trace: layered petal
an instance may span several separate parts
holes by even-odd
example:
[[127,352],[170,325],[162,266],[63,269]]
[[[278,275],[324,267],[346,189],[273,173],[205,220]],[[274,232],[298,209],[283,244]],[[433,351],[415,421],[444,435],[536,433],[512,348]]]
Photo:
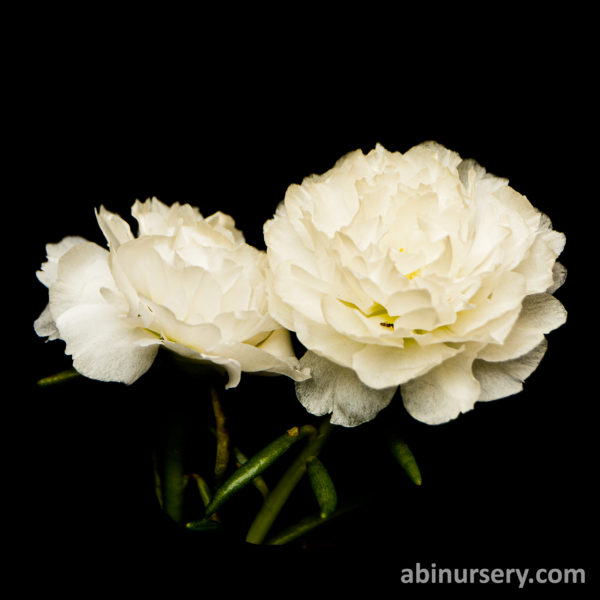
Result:
[[481,384],[472,372],[472,365],[474,358],[471,353],[463,352],[443,362],[423,375],[404,384],[400,390],[406,410],[416,419],[428,424],[438,424],[446,422],[455,418],[461,413],[467,412],[473,408],[481,393]]
[[370,388],[361,382],[353,370],[339,366],[309,351],[300,359],[300,367],[310,369],[311,377],[301,382],[296,382],[296,392],[299,400],[310,413],[321,416],[331,414],[330,423],[349,427],[354,427],[372,419],[384,408],[389,404],[398,386],[377,390]]
[[73,367],[84,375],[93,379],[131,383],[141,376],[151,365],[157,352],[156,340],[134,320],[129,319],[105,297],[101,290],[108,289],[117,294],[108,263],[109,252],[90,242],[84,242],[74,246],[60,258],[56,279],[50,288],[50,309],[59,337],[66,342],[66,354],[73,355]]
[[153,363],[158,347],[157,342],[144,331],[117,312],[112,306],[97,304],[83,304],[74,307],[61,314],[56,323],[61,337],[66,343],[66,353],[73,356],[73,365],[76,370],[86,377],[103,381],[113,381],[131,384],[147,371]]
[[59,242],[55,244],[46,244],[47,260],[41,266],[40,270],[36,274],[39,281],[49,288],[56,279],[59,259],[74,246],[88,241],[80,236],[67,236]]
[[544,338],[536,347],[518,358],[499,362],[490,362],[478,359],[473,362],[473,374],[480,384],[481,390],[478,401],[486,401],[506,397],[517,393],[522,390],[524,380],[537,368],[547,349],[547,342]]

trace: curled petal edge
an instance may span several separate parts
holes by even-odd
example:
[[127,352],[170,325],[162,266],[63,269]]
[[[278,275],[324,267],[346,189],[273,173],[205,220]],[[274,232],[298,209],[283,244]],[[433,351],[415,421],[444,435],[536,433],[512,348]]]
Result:
[[381,389],[374,389],[367,386],[360,380],[354,371],[336,364],[308,350],[300,360],[299,365],[301,369],[310,368],[311,378],[295,384],[297,398],[310,413],[319,416],[331,414],[330,422],[335,425],[340,425],[346,427],[354,427],[371,420],[390,403],[397,389],[397,386]]

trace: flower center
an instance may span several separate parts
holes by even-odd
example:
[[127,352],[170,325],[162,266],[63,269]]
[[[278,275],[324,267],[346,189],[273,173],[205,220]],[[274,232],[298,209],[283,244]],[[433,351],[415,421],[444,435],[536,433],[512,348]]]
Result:
[[416,277],[420,276],[421,272],[421,269],[417,269],[409,274],[403,275],[410,280],[414,279]]
[[354,303],[337,298],[341,303],[348,307],[358,311],[367,318],[377,318],[379,321],[379,325],[383,327],[393,329],[394,323],[400,316],[391,316],[383,305],[375,302],[372,305],[366,312],[364,311]]

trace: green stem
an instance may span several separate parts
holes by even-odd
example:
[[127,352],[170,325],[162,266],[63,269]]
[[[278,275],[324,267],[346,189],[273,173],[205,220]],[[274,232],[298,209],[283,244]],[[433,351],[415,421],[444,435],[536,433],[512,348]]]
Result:
[[218,394],[214,387],[211,390],[211,399],[215,418],[217,443],[216,450],[216,455],[214,472],[215,478],[215,487],[219,487],[225,475],[229,461],[230,453],[230,440],[229,433],[226,426],[226,419],[222,404]]
[[307,444],[267,497],[261,509],[255,518],[247,534],[246,542],[253,544],[261,544],[269,530],[291,493],[306,471],[306,462],[310,457],[317,456],[331,432],[331,424],[328,416],[320,426],[316,436],[311,436]]
[[237,493],[264,471],[293,445],[302,439],[316,437],[316,429],[311,425],[305,425],[299,428],[294,426],[265,447],[234,472],[215,492],[206,510],[206,517],[211,514],[233,495]]
[[164,469],[164,485],[163,504],[165,512],[178,524],[181,524],[183,520],[183,499],[185,482],[183,464],[183,450],[184,422],[183,415],[177,412],[169,414],[167,428]]
[[[263,497],[264,500],[269,493],[269,489],[267,485],[262,476],[259,475],[251,481],[253,484]],[[247,456],[237,447],[234,445],[231,449],[235,458],[236,464],[236,469],[248,462]],[[209,430],[216,438],[216,430],[210,426]]]
[[[199,474],[193,473],[191,476],[196,482],[200,497],[205,509],[208,506],[212,498],[212,492],[208,484]],[[213,513],[208,519],[216,522],[220,522],[220,519],[217,513]]]
[[338,517],[358,508],[363,502],[355,501],[354,503],[341,507],[331,514],[324,518],[320,514],[307,517],[296,524],[270,537],[266,542],[267,545],[283,545],[296,540],[316,528],[337,518]]
[[208,484],[199,474],[193,473],[191,476],[196,482],[200,497],[204,507],[208,505],[211,499],[212,493]]
[[163,496],[162,489],[161,478],[159,472],[158,461],[155,451],[152,454],[152,460],[154,479],[154,484],[155,492],[160,508],[164,508]]

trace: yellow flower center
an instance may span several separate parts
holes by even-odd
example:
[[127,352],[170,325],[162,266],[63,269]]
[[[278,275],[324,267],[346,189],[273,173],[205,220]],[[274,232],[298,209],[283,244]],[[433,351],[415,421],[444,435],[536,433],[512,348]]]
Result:
[[366,312],[352,302],[347,301],[337,298],[341,303],[348,307],[358,311],[367,318],[378,318],[380,326],[393,329],[395,320],[399,318],[399,316],[391,316],[383,305],[375,302],[372,305]]
[[414,279],[416,277],[420,276],[421,272],[421,270],[419,269],[417,269],[409,274],[403,275],[410,280]]

